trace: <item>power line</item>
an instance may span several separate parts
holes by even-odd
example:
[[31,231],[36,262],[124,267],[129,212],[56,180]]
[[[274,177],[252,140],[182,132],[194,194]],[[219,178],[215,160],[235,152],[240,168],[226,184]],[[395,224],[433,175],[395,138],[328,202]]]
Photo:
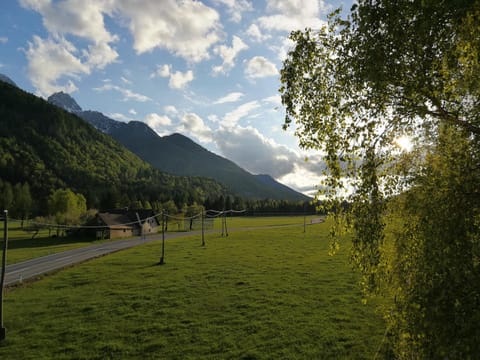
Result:
[[[74,230],[89,229],[107,229],[113,226],[119,227],[120,226],[131,226],[139,223],[139,220],[112,225],[72,225],[64,224],[50,223],[35,221],[27,221],[27,226],[30,225],[47,228],[68,229]],[[201,212],[192,216],[188,217],[180,217],[169,215],[164,212],[160,212],[142,219],[139,219],[142,224],[152,219],[156,219],[164,216],[171,219],[178,220],[191,220],[201,218],[202,214]],[[229,213],[242,213],[247,210],[230,210],[224,211],[212,210],[208,210],[204,213],[212,212],[218,215],[209,217],[216,217]],[[22,222],[22,220],[16,219],[9,219],[10,222]]]

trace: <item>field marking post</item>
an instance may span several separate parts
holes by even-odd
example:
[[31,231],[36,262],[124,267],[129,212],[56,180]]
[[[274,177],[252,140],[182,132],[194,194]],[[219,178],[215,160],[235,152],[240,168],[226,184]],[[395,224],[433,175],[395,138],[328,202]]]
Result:
[[4,210],[4,218],[3,216],[4,224],[4,237],[3,248],[2,263],[2,267],[0,283],[0,342],[6,338],[6,329],[3,323],[3,301],[4,287],[4,283],[6,268],[7,242],[8,244],[8,210]]

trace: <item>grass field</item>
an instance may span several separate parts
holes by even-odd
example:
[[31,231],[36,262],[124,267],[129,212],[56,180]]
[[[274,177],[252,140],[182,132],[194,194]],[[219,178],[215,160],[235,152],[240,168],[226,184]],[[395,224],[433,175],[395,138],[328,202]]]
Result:
[[[51,237],[46,229],[41,230],[32,240],[33,232],[26,231],[22,230],[19,222],[9,222],[9,242],[8,249],[7,264],[12,264],[38,257],[104,242],[109,240],[97,240],[74,237]],[[241,228],[252,226],[256,227],[267,226],[273,226],[297,224],[302,225],[304,221],[303,216],[293,217],[260,217],[256,218],[238,216],[240,217],[227,217],[227,228],[229,232]],[[220,231],[222,227],[222,222],[220,218],[215,218],[213,224],[213,228]],[[3,242],[3,222],[0,222],[0,242]],[[169,227],[170,231],[175,231],[178,226],[172,221]],[[319,218],[317,217],[306,217],[305,220],[308,224],[312,218]],[[201,228],[200,225],[195,228]]]
[[230,233],[227,238],[212,234],[207,236],[207,247],[201,247],[199,236],[182,238],[166,241],[166,265],[157,266],[161,245],[159,241],[117,253],[67,269],[24,287],[11,290],[6,294],[4,309],[7,338],[0,346],[0,359],[372,359],[381,341],[385,326],[370,304],[362,305],[356,277],[347,261],[347,245],[334,257],[327,256],[328,243],[325,224],[308,227],[305,235],[302,227],[287,227]]

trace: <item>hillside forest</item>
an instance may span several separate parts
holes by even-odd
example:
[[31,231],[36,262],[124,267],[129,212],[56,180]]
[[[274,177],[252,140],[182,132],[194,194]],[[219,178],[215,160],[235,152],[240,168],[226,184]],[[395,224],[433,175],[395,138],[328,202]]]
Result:
[[[305,202],[263,199],[245,199],[235,194],[217,181],[204,177],[171,175],[154,168],[107,135],[99,131],[82,119],[14,86],[0,81],[0,194],[0,207],[10,210],[11,216],[21,219],[37,216],[53,215],[59,213],[54,198],[62,192],[64,199],[70,199],[72,204],[82,204],[80,208],[93,209],[108,209],[124,207],[149,208],[159,211],[166,206],[180,211],[189,205],[197,204],[211,209],[250,209],[254,211],[282,212],[313,211],[314,207]],[[157,157],[168,157],[169,153],[157,153]],[[63,221],[70,216],[64,213]],[[79,202],[71,199],[83,198]]]

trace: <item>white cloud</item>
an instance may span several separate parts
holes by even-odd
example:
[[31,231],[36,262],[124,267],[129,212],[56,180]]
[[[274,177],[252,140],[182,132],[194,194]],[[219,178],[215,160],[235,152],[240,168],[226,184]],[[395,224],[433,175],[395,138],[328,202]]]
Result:
[[48,96],[55,92],[62,91],[70,93],[78,89],[70,79],[62,84],[58,84],[59,79],[65,76],[76,79],[81,74],[90,74],[90,68],[79,60],[75,55],[78,51],[73,44],[62,38],[55,40],[51,38],[44,40],[37,36],[33,36],[33,42],[28,42],[28,48],[25,52],[28,60],[28,72],[33,85],[41,95]]
[[226,103],[235,102],[239,101],[244,95],[243,93],[239,92],[232,92],[218,99],[219,100],[214,101],[214,104],[222,104]]
[[256,24],[251,24],[249,28],[247,29],[246,33],[250,38],[252,41],[257,42],[262,42],[271,38],[271,35],[268,34],[264,32],[262,32]]
[[178,114],[178,111],[175,106],[172,105],[168,105],[164,107],[164,110],[167,114],[176,115]]
[[209,120],[214,123],[220,123],[220,117],[219,119],[218,115],[214,114],[211,114],[207,116],[208,120]]
[[120,92],[124,97],[124,101],[132,100],[136,101],[141,102],[151,101],[152,99],[147,96],[137,93],[131,91],[131,90],[127,89],[108,83],[106,83],[106,84],[100,87],[94,88],[94,90],[99,92],[108,91],[112,90]]
[[[75,85],[71,81],[66,85],[61,86],[55,83],[63,76],[72,76],[72,70],[75,75],[88,74],[95,68],[102,69],[107,65],[117,60],[119,54],[109,44],[118,40],[117,36],[110,33],[106,28],[104,22],[104,14],[111,14],[112,9],[108,1],[84,0],[67,0],[55,2],[47,0],[21,0],[20,2],[23,7],[39,12],[42,17],[43,24],[50,34],[48,39],[41,40],[38,36],[34,36],[33,43],[29,43],[27,54],[29,72],[32,82],[39,92],[44,94],[56,90],[74,89]],[[64,38],[67,34],[82,38],[90,43],[80,51],[84,59],[83,63],[76,54],[77,50]],[[42,62],[49,68],[43,70],[48,74],[42,75],[38,68],[38,64]],[[64,66],[59,60],[61,56],[65,59]]]
[[109,117],[119,121],[126,122],[128,122],[132,120],[131,118],[121,113],[107,113],[106,115]]
[[275,178],[283,176],[290,173],[294,170],[294,163],[298,160],[298,156],[292,151],[286,147],[278,144],[274,141],[265,137],[256,129],[252,127],[238,127],[230,128],[223,127],[218,130],[215,137],[215,142],[223,155],[254,174],[268,174]]
[[260,56],[255,56],[246,62],[246,66],[245,71],[246,76],[250,78],[259,78],[278,75],[278,71],[275,65],[264,57]]
[[103,43],[98,43],[88,46],[88,51],[84,50],[84,54],[87,58],[87,64],[92,67],[97,67],[95,68],[103,69],[107,65],[111,63],[115,62],[118,57],[118,53],[106,43],[102,42]]
[[237,124],[240,119],[250,115],[252,111],[260,107],[259,101],[252,101],[243,104],[239,106],[235,109],[233,111],[229,112],[224,116],[222,124],[226,127],[232,127]]
[[220,56],[223,61],[222,65],[216,66],[213,67],[213,73],[216,74],[222,73],[226,73],[234,67],[235,63],[235,59],[240,51],[248,49],[248,46],[239,37],[234,35],[232,42],[232,46],[230,47],[223,45],[215,47],[214,53]]
[[70,34],[91,40],[97,43],[106,43],[116,41],[117,37],[111,34],[106,30],[103,18],[103,13],[110,13],[112,9],[106,1],[88,0],[67,0],[54,2],[47,0],[21,0],[20,2],[23,7],[32,9],[40,13],[43,18],[43,24],[49,32],[55,35]]
[[283,31],[289,32],[293,30],[301,30],[306,27],[319,28],[325,24],[321,19],[320,21],[321,12],[325,12],[326,7],[323,0],[267,0],[267,10],[272,14],[267,16],[263,16],[258,19],[258,23],[264,30]]
[[232,21],[237,23],[241,21],[243,12],[250,11],[254,10],[252,5],[249,1],[245,0],[214,0],[215,3],[219,3],[225,5],[230,16]]
[[194,113],[186,113],[181,119],[180,125],[176,130],[181,133],[185,133],[191,135],[197,139],[201,142],[208,143],[212,142],[212,130],[204,122],[201,117]]
[[250,126],[244,127],[227,128],[222,126],[215,134],[214,141],[217,146],[223,155],[248,171],[254,174],[268,174],[282,183],[308,195],[314,195],[316,186],[320,183],[321,177],[321,173],[324,168],[324,163],[321,156],[317,153],[312,154],[312,158],[306,162],[305,157],[283,145],[279,144],[274,140],[263,135],[257,129]]
[[311,172],[307,168],[302,167],[300,163],[295,163],[293,170],[289,173],[278,178],[278,181],[307,195],[313,197],[317,192],[317,187],[319,186],[321,179],[320,173]]
[[281,105],[281,96],[279,95],[275,95],[262,99],[262,102],[278,105]]
[[156,130],[159,130],[160,128],[172,125],[172,121],[168,116],[164,116],[156,114],[157,113],[150,113],[145,117],[144,122],[150,126],[152,128]]
[[8,41],[8,37],[2,37],[4,36],[0,37],[0,44],[6,44]]
[[273,43],[268,47],[272,52],[276,53],[279,60],[283,62],[286,58],[288,54],[288,52],[294,48],[295,44],[292,40],[287,37],[279,37],[279,42],[275,44]]
[[120,0],[115,3],[115,8],[127,21],[134,40],[134,48],[139,54],[150,51],[156,48],[166,49],[174,54],[192,62],[198,62],[209,58],[209,49],[222,38],[222,34],[219,14],[213,9],[198,1],[186,0],[182,1],[164,0],[160,3],[156,0]]
[[182,89],[190,82],[194,79],[193,71],[189,70],[185,72],[178,71],[172,72],[172,65],[168,64],[163,65],[157,65],[157,70],[149,76],[152,78],[157,77],[162,77],[169,78],[169,87],[173,89]]
[[157,70],[153,72],[150,76],[150,78],[161,77],[169,77],[171,73],[171,65],[167,64],[162,64],[164,65],[157,65]]
[[123,76],[120,77],[120,78],[122,82],[128,85],[132,84],[132,82]]
[[190,70],[186,71],[188,72],[183,73],[179,71],[170,74],[169,85],[170,88],[175,89],[180,89],[184,88],[187,84],[193,80],[194,78],[193,72]]
[[135,109],[129,109],[129,114],[133,115],[137,115],[137,113]]

